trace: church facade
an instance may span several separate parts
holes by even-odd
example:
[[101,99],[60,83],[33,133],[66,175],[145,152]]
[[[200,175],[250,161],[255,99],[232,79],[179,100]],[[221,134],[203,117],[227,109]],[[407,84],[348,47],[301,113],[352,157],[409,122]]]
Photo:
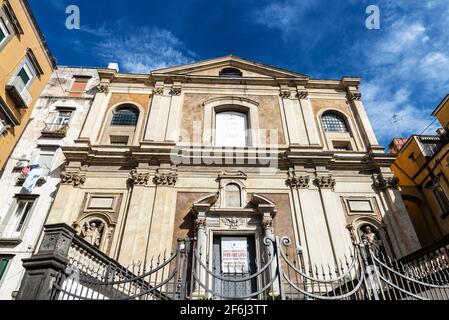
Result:
[[73,227],[83,239],[123,265],[139,262],[145,265],[153,258],[174,248],[178,240],[188,237],[194,238],[201,253],[222,266],[229,257],[223,254],[228,246],[241,247],[244,259],[259,262],[265,237],[288,236],[295,245],[303,249],[307,261],[322,264],[332,263],[347,253],[355,240],[367,239],[392,257],[401,258],[421,247],[400,195],[398,183],[389,168],[393,160],[379,145],[364,108],[359,90],[360,78],[344,77],[338,80],[317,80],[306,75],[231,56],[220,58],[153,71],[149,74],[124,74],[112,69],[98,69],[99,85],[78,139],[73,144],[61,147],[67,163],[61,175],[61,183],[46,221],[47,225],[63,223]]

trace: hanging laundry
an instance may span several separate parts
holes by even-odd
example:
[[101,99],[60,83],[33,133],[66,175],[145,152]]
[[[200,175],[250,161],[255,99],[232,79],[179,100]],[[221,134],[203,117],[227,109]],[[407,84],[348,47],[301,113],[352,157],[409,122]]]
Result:
[[39,166],[41,165],[34,165],[30,166],[31,170],[28,175],[23,185],[23,188],[27,190],[28,192],[32,192],[38,180],[44,176],[44,169]]

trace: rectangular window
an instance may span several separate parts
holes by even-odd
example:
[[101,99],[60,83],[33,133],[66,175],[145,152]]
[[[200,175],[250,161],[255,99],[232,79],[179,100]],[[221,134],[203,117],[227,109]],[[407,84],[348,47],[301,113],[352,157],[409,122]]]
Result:
[[6,273],[7,268],[11,259],[11,257],[10,256],[6,256],[0,255],[0,282],[2,281]]
[[8,220],[7,224],[4,229],[3,236],[5,238],[9,238],[13,239],[20,238],[22,232],[25,228],[31,212],[34,203],[34,199],[18,199],[16,203],[11,216]]
[[20,69],[17,75],[23,82],[24,85],[27,86],[32,78],[32,74],[28,65],[26,64],[24,64]]
[[445,217],[449,215],[449,201],[448,197],[440,184],[439,186],[438,186],[434,189],[434,193],[437,200],[443,212],[443,216]]
[[42,168],[46,169],[51,170],[52,165],[54,156],[55,154],[55,150],[49,149],[41,149],[37,162]]
[[81,97],[84,93],[87,86],[88,80],[89,82],[90,77],[88,77],[74,76],[74,81],[70,89],[70,91],[69,96],[74,97]]
[[70,120],[72,116],[72,111],[62,111],[62,110],[58,112],[58,115],[56,119],[55,124],[60,125],[68,125]]

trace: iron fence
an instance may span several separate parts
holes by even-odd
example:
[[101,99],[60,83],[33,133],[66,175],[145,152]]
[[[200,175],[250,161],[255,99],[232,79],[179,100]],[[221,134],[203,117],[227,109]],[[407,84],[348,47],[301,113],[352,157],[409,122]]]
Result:
[[148,265],[134,264],[126,268],[112,260],[99,258],[85,243],[74,243],[69,250],[69,261],[65,269],[58,273],[53,286],[52,299],[67,300],[93,300],[102,299],[125,300],[183,300],[187,299],[240,300],[248,299],[261,300],[370,300],[449,300],[449,266],[445,255],[422,261],[415,260],[405,263],[393,260],[372,248],[368,243],[355,244],[350,253],[344,256],[333,265],[304,264],[303,251],[292,247],[289,238],[283,238],[265,238],[263,242],[264,248],[263,253],[260,257],[255,271],[250,273],[239,265],[227,265],[226,269],[213,263],[210,255],[203,255],[195,246],[195,241],[188,239],[181,241],[173,252],[153,259]]

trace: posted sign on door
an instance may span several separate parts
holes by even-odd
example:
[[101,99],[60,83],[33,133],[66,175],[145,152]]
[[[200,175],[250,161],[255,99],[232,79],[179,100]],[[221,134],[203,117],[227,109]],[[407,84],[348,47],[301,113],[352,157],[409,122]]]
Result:
[[248,273],[248,258],[247,237],[223,237],[221,240],[221,251],[222,269],[224,273]]

